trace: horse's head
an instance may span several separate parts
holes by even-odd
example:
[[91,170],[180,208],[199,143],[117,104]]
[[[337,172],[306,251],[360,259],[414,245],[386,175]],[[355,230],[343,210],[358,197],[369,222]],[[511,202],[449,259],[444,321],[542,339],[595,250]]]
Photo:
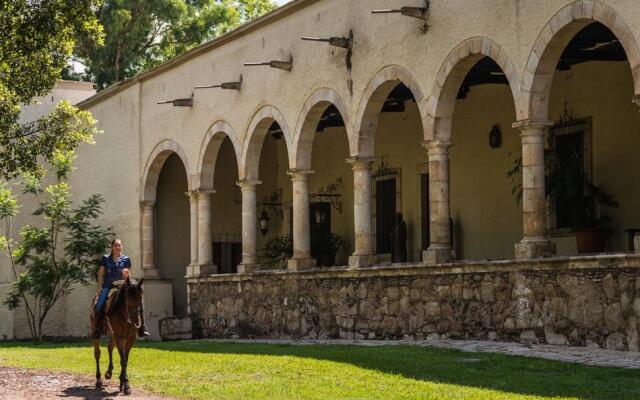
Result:
[[141,279],[135,283],[130,280],[130,278],[126,278],[123,288],[125,303],[125,307],[130,310],[136,309],[140,306],[142,302],[143,290],[142,288],[143,284],[143,279]]

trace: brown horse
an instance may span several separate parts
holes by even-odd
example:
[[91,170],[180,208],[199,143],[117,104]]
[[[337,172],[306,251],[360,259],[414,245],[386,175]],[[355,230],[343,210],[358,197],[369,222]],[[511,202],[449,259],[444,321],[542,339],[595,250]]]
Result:
[[[105,374],[105,379],[110,379],[113,371],[112,352],[114,347],[117,347],[120,358],[121,371],[119,378],[119,390],[127,395],[131,393],[127,375],[127,368],[129,353],[136,339],[138,330],[141,324],[140,311],[143,293],[142,287],[143,279],[136,283],[127,278],[113,302],[106,312],[105,321],[110,337],[108,345],[109,363],[108,369]],[[94,337],[93,344],[96,363],[96,387],[101,388],[102,383],[99,360],[101,352],[100,347],[100,339]],[[91,328],[95,327],[94,313],[91,313]]]

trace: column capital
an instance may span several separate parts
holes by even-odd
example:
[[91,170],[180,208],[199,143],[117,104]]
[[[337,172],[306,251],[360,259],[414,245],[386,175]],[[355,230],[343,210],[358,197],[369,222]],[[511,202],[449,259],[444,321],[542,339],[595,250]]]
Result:
[[287,174],[291,177],[293,181],[300,180],[308,180],[310,175],[315,174],[315,171],[311,170],[295,169],[288,169]]
[[356,170],[359,169],[370,169],[373,162],[375,162],[376,158],[374,157],[367,157],[356,156],[348,158],[347,158],[346,162],[352,165],[352,169]]
[[422,146],[426,148],[430,153],[433,152],[437,153],[442,152],[446,152],[452,146],[452,142],[448,141],[438,140],[431,140],[429,141],[423,141]]
[[210,197],[217,192],[214,190],[196,190],[198,191],[194,191],[198,198],[200,198],[205,199]]
[[544,134],[544,129],[548,127],[553,125],[553,122],[549,120],[535,120],[527,119],[525,120],[520,120],[513,123],[511,127],[518,129],[522,131],[522,135],[531,134]]
[[141,209],[152,209],[155,205],[155,201],[152,201],[147,200],[143,201],[140,201],[139,204]]
[[190,200],[197,200],[198,196],[198,192],[193,190],[189,191],[186,191],[185,194]]
[[258,185],[260,185],[262,182],[259,180],[241,179],[236,182],[236,185],[241,188],[241,191],[255,191]]

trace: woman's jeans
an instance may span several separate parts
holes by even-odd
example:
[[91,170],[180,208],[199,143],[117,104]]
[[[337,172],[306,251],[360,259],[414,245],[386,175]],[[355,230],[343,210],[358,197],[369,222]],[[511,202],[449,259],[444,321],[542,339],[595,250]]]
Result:
[[102,317],[104,310],[104,309],[111,287],[103,287],[100,293],[95,307],[96,313],[99,317]]

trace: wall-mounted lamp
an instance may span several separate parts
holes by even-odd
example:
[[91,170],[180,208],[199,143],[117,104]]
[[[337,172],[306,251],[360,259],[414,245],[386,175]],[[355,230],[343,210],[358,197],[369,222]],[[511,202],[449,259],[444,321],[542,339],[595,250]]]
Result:
[[269,229],[271,220],[267,211],[267,206],[281,221],[283,218],[282,189],[276,191],[269,196],[265,198],[262,202],[258,202],[258,207],[262,206],[262,211],[258,219],[260,232],[264,235],[266,235]]
[[489,144],[491,148],[497,148],[501,147],[501,132],[500,128],[498,124],[492,126],[492,128],[489,135]]
[[270,225],[270,219],[267,212],[264,206],[259,219],[259,229],[263,236],[268,232]]

